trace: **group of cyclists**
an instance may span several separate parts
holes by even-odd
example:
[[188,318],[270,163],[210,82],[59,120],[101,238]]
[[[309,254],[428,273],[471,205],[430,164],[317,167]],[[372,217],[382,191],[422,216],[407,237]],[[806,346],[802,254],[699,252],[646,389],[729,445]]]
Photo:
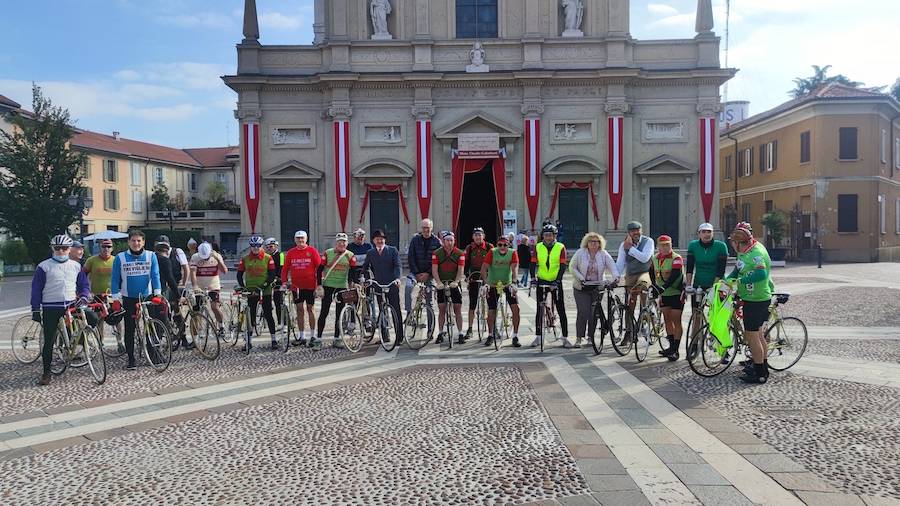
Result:
[[[741,379],[752,384],[767,381],[766,344],[760,330],[767,317],[773,291],[768,254],[747,223],[738,223],[730,237],[737,259],[734,270],[725,277],[728,246],[713,237],[714,226],[705,222],[698,227],[698,238],[688,245],[686,260],[673,250],[670,236],[647,237],[640,222],[629,222],[615,262],[606,250],[606,240],[597,232],[587,232],[571,259],[558,239],[556,226],[546,221],[533,248],[524,239],[517,249],[513,237],[499,236],[495,245],[487,242],[483,228],[474,228],[470,245],[460,250],[454,232],[445,230],[435,237],[431,219],[424,219],[409,245],[404,314],[410,315],[414,289],[425,285],[436,288],[439,330],[448,318],[456,318],[456,337],[440,330],[434,340],[438,343],[451,338],[461,345],[471,338],[479,297],[487,298],[487,347],[493,343],[499,297],[504,296],[512,314],[512,347],[520,347],[520,310],[516,293],[528,276],[519,277],[520,267],[526,270],[539,301],[549,294],[558,316],[564,347],[580,348],[585,339],[593,341],[597,322],[593,315],[594,292],[611,284],[624,286],[632,315],[639,299],[657,296],[665,324],[667,347],[659,354],[675,362],[683,335],[681,320],[686,298],[696,290],[709,290],[719,279],[733,279],[743,306],[744,335],[753,355]],[[128,370],[135,370],[135,314],[141,302],[147,299],[177,307],[192,293],[185,288],[189,282],[196,297],[207,297],[220,334],[225,334],[225,318],[221,309],[222,274],[229,272],[224,259],[208,242],[188,242],[188,253],[171,245],[167,236],[158,236],[152,252],[145,249],[145,234],[137,229],[129,231],[127,250],[114,255],[111,240],[99,241],[100,252],[82,264],[71,254],[74,242],[67,234],[50,239],[51,257],[37,265],[32,284],[32,320],[43,323],[43,373],[38,384],[49,384],[55,324],[68,308],[82,300],[101,299],[109,303],[112,317],[124,320],[124,345]],[[246,292],[252,328],[256,326],[257,308],[260,304],[273,349],[278,349],[277,335],[287,316],[282,314],[283,299],[288,291],[296,305],[298,334],[292,345],[321,349],[324,329],[333,302],[336,306],[333,346],[341,347],[338,318],[345,303],[335,295],[366,278],[389,288],[385,293],[386,302],[394,308],[397,344],[404,342],[400,314],[401,257],[396,247],[387,245],[384,231],[374,230],[370,244],[363,229],[356,229],[351,242],[346,233],[336,233],[333,246],[320,254],[303,230],[294,233],[294,247],[282,253],[277,239],[253,235],[237,267],[238,290]],[[562,279],[571,270],[577,314],[574,343],[569,340]],[[542,343],[543,304],[538,304],[531,347]],[[468,295],[468,324],[463,332],[462,287],[466,283]],[[193,347],[184,333],[176,337],[185,348]],[[317,319],[314,307],[316,298],[322,299]],[[253,345],[247,337],[245,352]],[[181,315],[173,314],[177,326]],[[692,307],[699,302],[691,296]]]

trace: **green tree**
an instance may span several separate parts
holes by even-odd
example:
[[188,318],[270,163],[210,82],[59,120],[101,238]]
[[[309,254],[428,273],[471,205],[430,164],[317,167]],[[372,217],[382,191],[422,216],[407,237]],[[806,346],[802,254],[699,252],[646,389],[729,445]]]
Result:
[[809,94],[827,84],[836,83],[856,88],[863,86],[863,82],[854,81],[843,75],[839,74],[832,76],[827,75],[831,65],[821,67],[817,65],[812,65],[813,71],[813,75],[805,78],[800,77],[794,78],[795,88],[788,93],[794,98],[800,98]]
[[224,207],[229,201],[227,197],[228,192],[227,187],[225,184],[219,181],[212,181],[205,190],[206,202],[210,209],[223,209]]
[[173,202],[164,183],[159,183],[153,187],[153,189],[150,200],[150,210],[155,211],[172,210],[176,209]]
[[895,100],[900,101],[900,78],[898,78],[891,87],[889,93]]
[[765,227],[768,234],[768,239],[770,240],[769,247],[780,247],[784,238],[786,228],[788,224],[788,218],[787,214],[779,210],[774,210],[763,215],[761,222]]
[[10,114],[8,120],[13,126],[11,133],[0,131],[0,166],[5,168],[0,174],[0,226],[24,241],[32,261],[36,263],[47,257],[49,240],[54,235],[64,233],[80,216],[83,208],[69,206],[68,197],[84,192],[80,170],[87,158],[83,153],[68,149],[69,142],[75,134],[68,110],[54,106],[49,98],[44,97],[41,88],[33,85],[33,118]]

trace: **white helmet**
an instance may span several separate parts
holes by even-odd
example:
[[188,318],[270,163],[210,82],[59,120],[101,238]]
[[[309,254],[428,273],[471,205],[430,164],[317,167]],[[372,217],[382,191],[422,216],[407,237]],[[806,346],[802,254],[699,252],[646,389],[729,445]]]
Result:
[[208,242],[202,242],[198,247],[198,253],[203,260],[209,259],[213,252],[212,247]]
[[335,237],[335,241],[342,241],[346,242],[348,241],[348,237],[346,233],[340,232],[342,233],[337,233]]
[[52,238],[50,242],[50,247],[72,247],[74,240],[67,235],[61,234],[63,235],[57,235]]

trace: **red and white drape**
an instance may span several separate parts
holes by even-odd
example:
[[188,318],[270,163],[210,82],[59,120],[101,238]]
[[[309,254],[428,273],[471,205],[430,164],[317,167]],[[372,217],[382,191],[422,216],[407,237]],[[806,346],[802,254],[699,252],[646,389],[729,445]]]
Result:
[[536,216],[540,198],[540,119],[525,119],[525,197],[531,221],[531,227],[534,228],[536,221]]
[[699,118],[700,144],[700,151],[699,155],[700,161],[700,191],[701,201],[706,222],[710,221],[715,185],[715,176],[716,138],[716,118],[707,117]]
[[618,229],[618,225],[623,193],[623,151],[624,117],[620,116],[610,116],[608,120],[608,189],[609,200],[614,224],[614,229]]
[[346,220],[349,206],[350,196],[350,188],[351,180],[350,176],[349,141],[349,121],[345,120],[336,120],[334,123],[334,153],[336,196],[337,205],[341,224],[341,229],[346,228]]
[[568,189],[572,188],[579,189],[588,189],[591,202],[592,210],[595,221],[599,221],[599,214],[596,202],[596,199],[592,183],[588,182],[583,183],[573,182],[567,183],[556,183],[554,193],[552,198],[549,216],[552,218],[554,214],[558,199],[559,189]]
[[362,223],[366,212],[370,192],[376,191],[399,192],[399,201],[406,224],[410,223],[405,197],[400,184],[388,185],[390,184],[366,184],[366,192],[364,196],[359,222]]
[[256,221],[260,199],[260,180],[259,157],[259,124],[254,122],[250,122],[243,125],[243,141],[244,179],[245,197],[252,233],[256,233]]
[[417,194],[420,212],[422,218],[429,218],[432,187],[431,126],[431,121],[427,120],[417,120],[416,125],[417,180]]
[[481,159],[460,159],[454,151],[451,165],[452,217],[453,230],[459,235],[458,224],[462,198],[464,177],[468,173],[473,173],[481,171],[490,163],[492,164],[492,173],[496,198],[498,220],[502,219],[502,212],[505,207],[505,163],[506,153],[505,149],[500,149],[497,158]]

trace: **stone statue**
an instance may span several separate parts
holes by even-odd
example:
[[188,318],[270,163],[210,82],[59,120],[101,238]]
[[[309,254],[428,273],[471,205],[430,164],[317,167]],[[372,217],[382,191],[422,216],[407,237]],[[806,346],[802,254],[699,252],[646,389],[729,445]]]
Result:
[[480,42],[475,42],[473,47],[469,52],[469,57],[471,64],[466,67],[466,72],[489,72],[489,66],[484,64],[485,52]]
[[583,36],[583,32],[579,29],[582,23],[584,7],[583,0],[561,0],[561,4],[564,12],[564,17],[565,29],[562,35],[565,37],[578,37]]
[[392,8],[389,0],[371,0],[370,11],[374,32],[372,36],[372,40],[391,40],[393,36],[389,33],[387,25],[387,16],[391,14]]

